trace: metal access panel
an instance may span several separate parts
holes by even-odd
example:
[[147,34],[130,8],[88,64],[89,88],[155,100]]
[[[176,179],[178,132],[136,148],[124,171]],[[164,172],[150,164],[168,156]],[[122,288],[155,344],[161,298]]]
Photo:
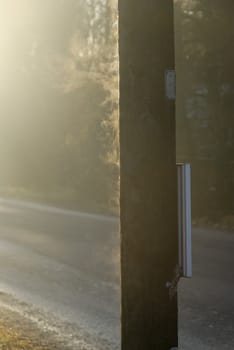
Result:
[[179,243],[179,265],[180,269],[181,277],[190,278],[192,277],[192,240],[191,217],[191,168],[190,164],[184,164],[180,163],[182,164],[177,164],[178,188],[178,221]]

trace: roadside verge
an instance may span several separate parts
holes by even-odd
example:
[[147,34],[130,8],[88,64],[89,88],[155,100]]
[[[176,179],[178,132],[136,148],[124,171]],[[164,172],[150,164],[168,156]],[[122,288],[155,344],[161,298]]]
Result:
[[39,329],[36,325],[24,318],[17,313],[6,309],[4,307],[0,307],[0,349],[5,350],[63,350],[68,349],[64,344],[56,339],[48,331]]

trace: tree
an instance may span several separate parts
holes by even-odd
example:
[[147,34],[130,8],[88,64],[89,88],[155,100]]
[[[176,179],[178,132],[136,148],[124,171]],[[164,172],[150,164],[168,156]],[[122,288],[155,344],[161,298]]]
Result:
[[77,201],[78,205],[93,210],[93,202],[98,198],[100,210],[117,210],[118,184],[118,93],[117,29],[117,3],[105,0],[85,1],[78,0],[63,1],[51,0],[43,2],[24,0],[18,3],[19,8],[14,7],[14,15],[11,19],[12,8],[17,2],[9,1],[4,3],[5,11],[2,20],[7,39],[1,41],[7,43],[4,49],[6,64],[3,71],[0,95],[5,102],[1,106],[2,118],[0,159],[3,165],[2,186],[20,187],[50,197],[50,191],[60,193],[70,192],[72,201]]
[[[195,211],[199,206],[206,213],[213,216],[222,215],[231,211],[230,190],[230,166],[233,159],[233,136],[234,124],[230,115],[233,108],[234,78],[234,71],[231,63],[234,57],[234,51],[230,45],[233,39],[232,22],[231,14],[233,9],[233,4],[229,1],[177,1],[175,6],[176,20],[177,55],[178,97],[177,105],[178,135],[178,142],[179,158],[191,159],[194,164],[194,193],[201,193],[194,207]],[[205,207],[201,207],[201,195],[204,199],[204,190],[207,194],[207,201],[203,201]],[[198,176],[198,167],[207,169]],[[208,171],[214,175],[208,179]],[[207,183],[203,188],[202,183]],[[196,180],[200,177],[200,181]]]

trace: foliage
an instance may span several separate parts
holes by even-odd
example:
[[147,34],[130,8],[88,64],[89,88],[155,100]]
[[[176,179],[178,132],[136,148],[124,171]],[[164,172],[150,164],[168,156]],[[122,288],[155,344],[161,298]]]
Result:
[[0,158],[2,166],[0,182],[1,187],[25,188],[25,191],[48,193],[60,192],[73,193],[71,200],[77,199],[77,205],[82,207],[82,202],[90,204],[90,209],[95,201],[98,210],[116,211],[118,194],[118,121],[118,76],[117,43],[117,11],[115,2],[108,0],[60,0],[51,0],[39,2],[35,0],[22,0],[11,21],[11,13],[15,1],[11,0],[5,3],[5,17],[10,19],[3,23],[6,37],[8,29],[12,33],[4,50],[5,61],[3,80],[0,87],[1,106],[0,131]]
[[234,121],[231,116],[234,107],[233,103],[234,85],[234,71],[232,63],[234,58],[234,50],[231,44],[233,40],[232,19],[232,12],[234,8],[234,3],[227,1],[176,0],[175,5],[176,51],[178,86],[177,113],[177,151],[179,160],[192,162],[194,175],[193,182],[194,204],[194,212],[199,215],[217,216],[230,213],[234,208],[230,192],[232,188],[234,143]]

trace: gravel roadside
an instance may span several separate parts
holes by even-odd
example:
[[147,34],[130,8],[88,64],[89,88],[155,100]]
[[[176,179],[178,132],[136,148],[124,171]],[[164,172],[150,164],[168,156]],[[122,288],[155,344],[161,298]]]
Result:
[[62,342],[57,340],[51,333],[45,330],[42,330],[34,324],[17,313],[6,309],[2,307],[0,309],[0,349],[3,350],[68,350],[69,348],[65,346]]
[[9,294],[3,293],[0,290],[0,350],[86,350],[117,350],[120,348],[119,344],[109,341],[103,337],[103,334],[95,334],[88,332],[88,327],[82,328],[75,324],[66,322],[51,313],[45,312],[45,310],[39,310],[32,305],[21,302]]

